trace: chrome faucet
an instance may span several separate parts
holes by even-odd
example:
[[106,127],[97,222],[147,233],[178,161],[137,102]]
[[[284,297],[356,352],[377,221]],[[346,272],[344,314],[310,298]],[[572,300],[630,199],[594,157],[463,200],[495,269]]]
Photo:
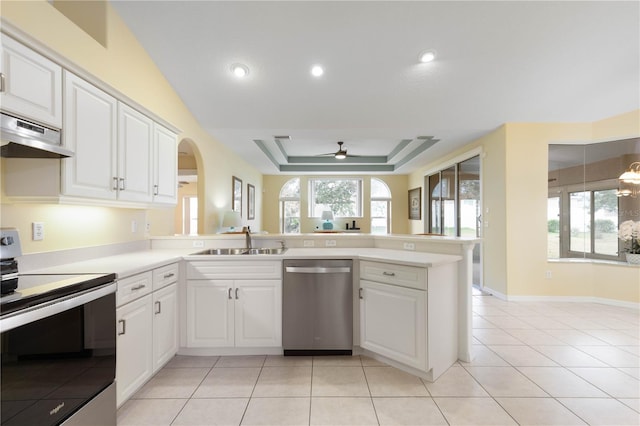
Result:
[[246,248],[247,249],[252,249],[252,242],[250,234],[250,229],[248,226],[245,232]]

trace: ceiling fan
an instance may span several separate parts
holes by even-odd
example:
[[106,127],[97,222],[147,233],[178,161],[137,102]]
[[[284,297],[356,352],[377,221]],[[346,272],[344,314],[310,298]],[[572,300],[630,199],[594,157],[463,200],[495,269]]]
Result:
[[348,155],[347,152],[346,148],[343,148],[343,146],[344,142],[340,141],[336,143],[340,146],[339,147],[338,151],[330,153],[322,154],[320,155],[323,156],[332,156],[337,159],[344,159],[347,157],[356,157],[352,155]]

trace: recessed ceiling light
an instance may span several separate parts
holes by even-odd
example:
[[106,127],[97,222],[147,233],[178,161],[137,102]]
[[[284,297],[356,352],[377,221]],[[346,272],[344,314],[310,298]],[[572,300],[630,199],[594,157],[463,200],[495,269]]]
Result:
[[436,57],[436,51],[432,49],[424,51],[419,54],[419,60],[421,63],[425,63],[432,62]]
[[243,78],[249,74],[249,69],[246,65],[242,64],[234,64],[231,66],[231,70],[234,75],[239,78]]
[[316,77],[319,77],[323,75],[324,71],[321,65],[314,65],[311,70],[311,74]]

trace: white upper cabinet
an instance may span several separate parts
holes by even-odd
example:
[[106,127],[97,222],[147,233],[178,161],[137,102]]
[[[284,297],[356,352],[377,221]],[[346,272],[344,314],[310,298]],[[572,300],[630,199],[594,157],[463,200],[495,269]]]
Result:
[[1,87],[0,102],[2,110],[58,129],[62,128],[62,68],[58,65],[5,35],[2,35],[0,58],[0,83]]
[[153,121],[127,105],[120,102],[118,108],[118,199],[128,201],[151,202],[152,172],[151,166],[152,154],[152,135]]
[[177,145],[176,134],[162,126],[155,124],[153,137],[154,139],[153,149],[154,147],[153,163],[154,173],[153,196],[153,203],[177,204]]
[[115,200],[117,195],[117,100],[103,91],[65,70],[65,88],[64,145],[76,153],[73,157],[62,160],[62,193],[66,195]]

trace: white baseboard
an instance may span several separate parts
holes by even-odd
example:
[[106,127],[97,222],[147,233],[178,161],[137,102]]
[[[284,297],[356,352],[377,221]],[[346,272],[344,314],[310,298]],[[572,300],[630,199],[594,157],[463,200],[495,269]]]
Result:
[[483,287],[483,291],[488,293],[502,300],[518,302],[562,302],[585,303],[598,303],[607,305],[640,310],[640,303],[638,303],[606,298],[585,296],[510,296],[496,291],[488,287]]

